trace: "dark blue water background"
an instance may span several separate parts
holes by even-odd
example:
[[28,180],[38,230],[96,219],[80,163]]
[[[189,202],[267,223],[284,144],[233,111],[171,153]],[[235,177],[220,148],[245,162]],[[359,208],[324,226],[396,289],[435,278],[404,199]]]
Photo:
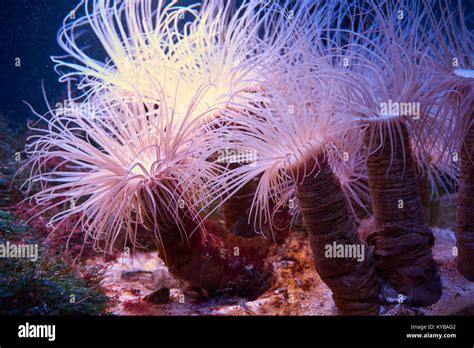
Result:
[[[63,17],[75,7],[76,1],[46,0],[37,1],[25,0],[1,0],[0,15],[0,49],[2,70],[0,76],[0,114],[16,123],[24,123],[27,118],[33,116],[22,100],[26,100],[39,111],[44,113],[47,109],[42,96],[41,83],[43,79],[46,92],[51,100],[58,99],[65,86],[57,82],[58,76],[53,69],[54,65],[50,58],[51,55],[61,55],[62,51],[56,42],[56,34],[62,23]],[[15,67],[15,58],[21,58],[21,67]]]
[[[36,118],[22,101],[30,103],[36,111],[42,114],[48,110],[43,97],[42,81],[49,101],[53,105],[66,97],[66,84],[58,82],[59,75],[54,71],[54,64],[49,57],[65,54],[56,42],[57,33],[62,24],[64,18],[79,4],[80,0],[0,0],[0,61],[1,65],[0,78],[0,115],[17,125],[26,125],[26,120]],[[21,67],[15,67],[15,58],[21,58]],[[180,4],[185,5],[198,1],[181,1]],[[100,47],[93,47],[92,50],[96,49],[100,56]]]

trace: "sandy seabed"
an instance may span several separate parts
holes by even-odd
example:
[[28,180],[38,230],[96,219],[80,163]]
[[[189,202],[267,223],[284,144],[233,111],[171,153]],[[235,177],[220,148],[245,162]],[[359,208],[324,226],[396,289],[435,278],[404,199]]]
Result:
[[[338,314],[329,289],[320,279],[315,271],[310,248],[303,231],[294,230],[283,244],[272,246],[269,258],[274,270],[274,278],[272,286],[254,302],[238,298],[214,298],[210,299],[187,288],[185,284],[173,277],[168,271],[165,265],[157,256],[157,252],[137,252],[132,259],[121,254],[106,262],[102,257],[96,257],[86,260],[85,267],[93,267],[99,264],[107,268],[104,286],[107,294],[111,299],[110,313],[117,315],[334,315]],[[455,235],[450,229],[432,228],[436,239],[433,251],[435,259],[438,264],[443,286],[443,295],[437,303],[429,307],[415,308],[405,304],[399,304],[394,294],[384,296],[385,303],[382,307],[382,315],[474,315],[474,283],[467,281],[457,270],[453,253],[455,242]],[[143,299],[148,295],[162,288],[169,289],[169,302],[164,304],[149,303]],[[371,224],[370,220],[362,224],[361,229]]]

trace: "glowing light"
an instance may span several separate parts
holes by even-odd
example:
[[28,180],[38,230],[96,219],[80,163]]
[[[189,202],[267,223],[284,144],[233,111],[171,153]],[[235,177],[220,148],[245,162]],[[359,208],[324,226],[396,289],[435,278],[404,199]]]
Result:
[[[65,21],[58,38],[59,44],[68,53],[68,57],[53,57],[57,70],[68,69],[59,80],[64,81],[80,76],[82,80],[80,86],[89,95],[103,91],[112,92],[125,98],[139,94],[141,99],[165,108],[174,113],[174,118],[183,119],[188,113],[188,107],[193,104],[193,113],[187,118],[195,119],[206,113],[224,108],[231,100],[235,105],[249,101],[241,96],[252,92],[258,87],[263,70],[272,66],[271,62],[274,58],[273,47],[280,45],[277,36],[267,37],[264,43],[257,33],[273,23],[260,17],[271,12],[272,6],[263,7],[258,1],[249,1],[237,9],[223,1],[207,1],[197,9],[197,4],[186,7],[176,6],[176,1],[167,2],[159,0],[155,10],[150,0],[117,2],[103,1],[84,1],[78,8],[83,8],[86,14],[72,22]],[[104,48],[109,58],[104,64],[85,53],[80,44],[79,28],[83,29],[89,27]],[[160,99],[154,93],[158,87],[164,91]]]

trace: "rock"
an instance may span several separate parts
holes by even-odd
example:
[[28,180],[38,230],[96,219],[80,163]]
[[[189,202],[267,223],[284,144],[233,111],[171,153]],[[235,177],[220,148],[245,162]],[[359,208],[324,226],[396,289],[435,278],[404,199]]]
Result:
[[157,304],[168,304],[170,301],[170,292],[169,288],[162,288],[146,296],[142,299],[146,302]]

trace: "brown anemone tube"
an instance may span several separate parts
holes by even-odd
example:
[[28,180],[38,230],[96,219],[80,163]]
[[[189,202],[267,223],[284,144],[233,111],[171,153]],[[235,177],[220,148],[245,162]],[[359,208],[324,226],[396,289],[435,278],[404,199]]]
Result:
[[[378,315],[380,306],[377,302],[380,287],[373,262],[371,252],[367,244],[359,239],[357,229],[349,215],[349,210],[340,184],[322,153],[318,156],[319,172],[307,175],[303,178],[298,178],[295,168],[292,172],[296,184],[296,196],[303,219],[304,224],[307,230],[317,273],[332,291],[334,301],[342,315]],[[359,259],[354,255],[338,255],[334,247],[346,250],[361,250],[363,256]],[[329,249],[333,253],[328,253]]]
[[[225,239],[216,234],[209,233],[198,225],[196,221],[187,214],[185,209],[180,209],[181,230],[175,219],[166,212],[161,212],[158,223],[160,227],[159,231],[160,243],[158,243],[158,254],[166,264],[170,272],[182,280],[187,281],[192,288],[204,291],[211,296],[222,294],[236,295],[251,299],[257,298],[261,294],[266,291],[271,284],[271,269],[263,257],[257,254],[250,248]],[[182,230],[187,231],[187,238],[183,236]]]
[[473,121],[471,116],[471,124],[465,137],[461,155],[460,182],[458,193],[457,220],[456,222],[457,244],[458,252],[457,265],[460,272],[470,281],[474,281],[474,162],[474,128],[472,124]]
[[417,169],[417,177],[422,205],[423,207],[423,215],[425,223],[430,224],[431,219],[430,210],[430,203],[431,193],[432,189],[430,179],[428,174],[424,173]]
[[[374,246],[374,258],[379,274],[384,278],[400,293],[408,297],[407,302],[416,306],[426,306],[437,302],[442,293],[442,287],[432,253],[434,238],[431,231],[424,221],[422,204],[406,127],[400,123],[400,132],[396,129],[392,133],[392,145],[390,141],[388,124],[382,123],[384,137],[374,137],[374,142],[370,143],[369,136],[371,129],[367,132],[366,143],[369,153],[367,163],[369,185],[376,228],[374,232],[367,238],[368,243]],[[379,126],[372,123],[371,127]]]

